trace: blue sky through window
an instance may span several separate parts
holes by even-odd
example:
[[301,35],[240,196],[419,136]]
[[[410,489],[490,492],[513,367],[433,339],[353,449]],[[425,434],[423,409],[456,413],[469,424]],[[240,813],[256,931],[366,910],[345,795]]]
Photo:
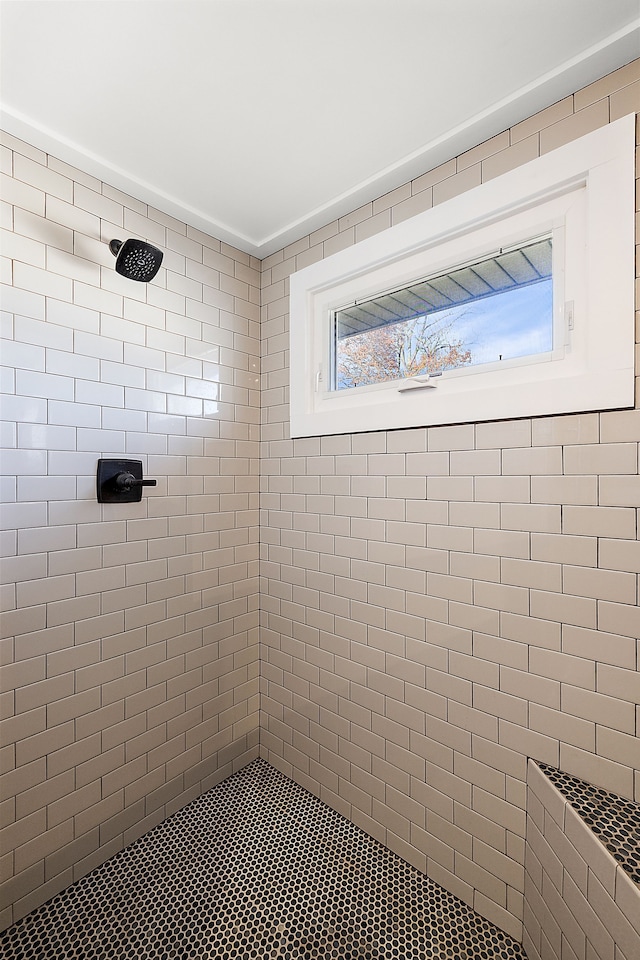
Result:
[[504,291],[496,295],[475,301],[446,312],[453,320],[452,332],[472,354],[471,365],[475,365],[547,352],[553,349],[553,318],[552,279],[548,278],[539,282]]

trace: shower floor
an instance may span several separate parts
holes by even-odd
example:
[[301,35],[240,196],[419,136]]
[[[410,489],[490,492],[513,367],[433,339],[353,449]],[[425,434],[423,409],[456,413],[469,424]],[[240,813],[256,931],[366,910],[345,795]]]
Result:
[[466,960],[527,960],[519,944],[264,761],[255,760],[0,935],[0,957],[7,960],[172,960],[236,960],[299,960],[333,958],[340,960],[449,960],[456,957]]

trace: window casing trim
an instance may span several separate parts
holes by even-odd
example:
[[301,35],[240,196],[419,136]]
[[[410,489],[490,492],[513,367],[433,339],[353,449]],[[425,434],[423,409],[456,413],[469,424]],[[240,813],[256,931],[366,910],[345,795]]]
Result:
[[[291,278],[291,436],[317,435],[633,406],[633,321],[634,117],[629,115],[599,130],[294,274]],[[330,313],[338,307],[449,269],[545,232],[553,233],[554,347],[550,364],[533,358],[495,370],[482,365],[442,375],[435,390],[419,390],[398,394],[396,382],[341,391],[328,391]],[[569,330],[566,305],[570,305],[573,330]],[[602,316],[611,317],[605,332],[602,328]]]

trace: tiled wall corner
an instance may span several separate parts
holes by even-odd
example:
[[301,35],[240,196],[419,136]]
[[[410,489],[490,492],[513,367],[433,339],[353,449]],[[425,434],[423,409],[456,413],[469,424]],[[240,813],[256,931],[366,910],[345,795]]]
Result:
[[620,865],[563,795],[531,759],[528,764],[528,791],[523,944],[530,960],[623,960],[640,955],[640,888]]
[[527,756],[536,758],[640,800],[637,735],[640,552],[638,546],[640,409],[290,441],[288,429],[288,280],[290,273],[631,111],[640,110],[638,60],[458,157],[262,261],[261,651],[261,754],[519,939],[522,935]]
[[[2,669],[1,802],[2,924],[6,927],[257,754],[259,709],[258,605],[259,262],[8,136],[2,136],[2,497]],[[145,475],[159,480],[138,505],[101,505],[96,502],[96,464],[100,456],[142,459]],[[162,269],[151,284],[136,283],[117,275],[107,241],[131,235],[147,238],[165,251]]]

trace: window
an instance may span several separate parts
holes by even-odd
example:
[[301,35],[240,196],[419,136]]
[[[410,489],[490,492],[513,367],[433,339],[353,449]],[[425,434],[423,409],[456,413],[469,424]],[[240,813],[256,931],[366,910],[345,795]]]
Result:
[[552,238],[547,236],[454,269],[446,273],[335,311],[331,372],[331,390],[347,389],[457,370],[463,371],[477,365],[551,354],[553,342]]
[[317,435],[633,406],[633,298],[634,118],[627,117],[303,270],[291,277],[291,436]]

